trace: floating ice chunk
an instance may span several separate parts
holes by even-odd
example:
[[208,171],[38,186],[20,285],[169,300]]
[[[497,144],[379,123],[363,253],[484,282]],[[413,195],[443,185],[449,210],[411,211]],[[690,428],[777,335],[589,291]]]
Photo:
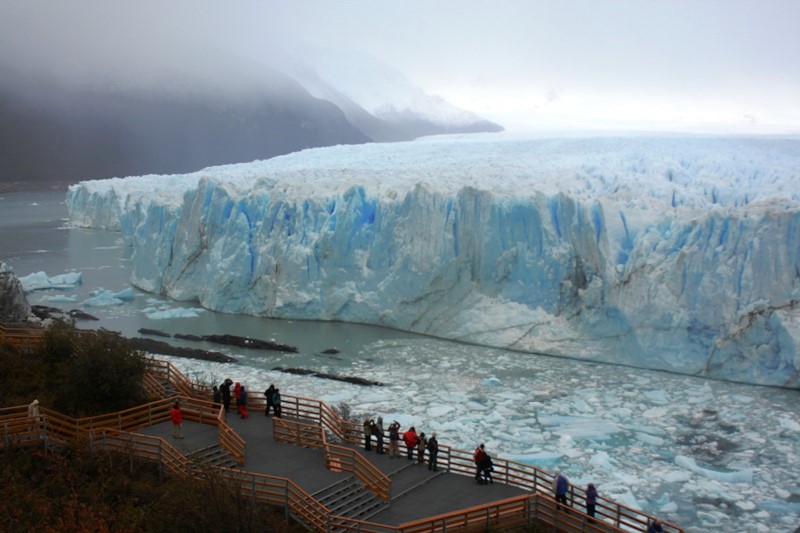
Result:
[[497,387],[502,385],[502,382],[500,380],[493,376],[486,378],[482,381],[482,384],[486,386]]
[[609,472],[613,471],[616,467],[611,460],[609,454],[603,451],[600,451],[593,455],[589,462],[592,467],[604,471]]
[[109,290],[99,289],[90,293],[90,297],[82,302],[82,305],[90,307],[100,307],[105,306],[120,305],[124,303],[124,301],[115,297],[113,292]]
[[655,407],[648,409],[641,415],[646,418],[663,418],[668,412],[669,408],[665,407]]
[[30,292],[34,290],[50,288],[49,278],[45,272],[35,272],[37,273],[32,273],[27,276],[20,277],[19,280],[25,292]]
[[666,391],[662,389],[659,390],[651,390],[644,392],[644,396],[657,403],[666,404],[671,401],[668,399]]
[[645,443],[657,446],[663,445],[664,441],[661,437],[659,437],[640,432],[636,432],[636,438],[641,441]]
[[71,272],[73,273],[68,273],[54,276],[49,278],[49,281],[52,287],[59,288],[68,288],[82,283],[82,273],[78,272]]
[[785,430],[800,432],[800,423],[797,422],[786,417],[781,417],[778,421],[781,428]]
[[30,292],[35,290],[56,289],[69,289],[82,282],[82,273],[73,272],[50,277],[44,272],[40,272],[32,273],[19,279],[25,292]]
[[77,302],[77,297],[73,296],[60,295],[47,297],[46,296],[45,300],[52,303],[73,303]]
[[542,451],[540,452],[525,454],[506,454],[504,456],[513,461],[514,461],[535,466],[549,466],[557,464],[560,462],[563,456],[559,453],[555,452]]
[[677,511],[678,507],[676,503],[674,502],[668,501],[670,502],[665,503],[658,508],[660,513],[665,514],[673,513]]
[[588,439],[601,441],[610,439],[612,435],[621,431],[620,427],[616,424],[598,417],[582,416],[540,415],[539,420],[541,424],[548,427],[553,432],[562,436],[569,436],[571,439],[580,440]]
[[587,402],[582,399],[578,399],[573,402],[572,406],[574,410],[583,413],[587,413],[592,412],[592,408],[587,404]]
[[686,456],[678,455],[675,459],[676,464],[690,471],[710,479],[722,482],[733,483],[752,483],[753,473],[753,469],[745,469],[728,472],[723,472],[701,467],[696,463],[695,459]]
[[428,415],[431,419],[435,419],[449,414],[454,411],[454,406],[442,404],[431,407],[428,411]]
[[676,483],[689,481],[693,475],[689,472],[685,471],[671,471],[663,474],[658,477],[666,483]]
[[198,317],[200,313],[204,312],[205,310],[201,308],[174,308],[170,309],[155,310],[145,313],[147,318],[157,320],[161,319],[180,318],[193,318]]
[[113,294],[113,297],[123,301],[133,301],[135,297],[132,288],[128,287],[128,288]]
[[736,507],[744,511],[751,511],[755,509],[756,507],[755,503],[751,501],[739,501],[735,503]]

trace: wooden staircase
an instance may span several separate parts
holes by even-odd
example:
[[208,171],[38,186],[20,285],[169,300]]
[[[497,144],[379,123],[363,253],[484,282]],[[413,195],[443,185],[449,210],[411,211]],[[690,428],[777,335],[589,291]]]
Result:
[[218,443],[217,444],[195,451],[187,455],[187,459],[199,465],[206,466],[229,468],[238,468],[238,462],[223,448]]
[[365,521],[388,508],[389,504],[385,502],[370,491],[354,476],[349,476],[311,495],[335,515]]

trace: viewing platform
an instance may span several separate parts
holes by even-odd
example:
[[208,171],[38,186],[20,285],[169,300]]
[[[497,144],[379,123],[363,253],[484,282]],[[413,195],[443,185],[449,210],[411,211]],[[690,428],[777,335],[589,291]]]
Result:
[[[538,468],[494,456],[493,484],[477,484],[472,453],[439,443],[438,471],[429,470],[427,461],[418,464],[416,450],[411,461],[407,459],[405,445],[400,440],[400,458],[364,450],[362,424],[346,420],[322,401],[296,396],[283,395],[282,418],[264,416],[265,400],[253,394],[249,402],[250,416],[244,419],[212,402],[210,388],[191,381],[169,362],[149,358],[143,386],[155,401],[123,411],[75,420],[42,406],[40,424],[32,424],[25,405],[0,410],[1,446],[44,446],[45,450],[61,448],[79,439],[93,448],[155,462],[171,474],[195,476],[211,470],[238,487],[242,495],[261,503],[284,508],[287,520],[293,519],[316,531],[412,532],[500,530],[524,530],[535,525],[547,531],[595,533],[645,531],[654,517],[599,496],[595,519],[585,515],[585,495],[581,487],[570,486],[566,507],[558,508],[553,497],[553,475]],[[171,407],[179,400],[183,414],[183,439],[172,438]],[[36,344],[17,330],[14,337],[23,347]],[[679,526],[662,522],[665,533],[683,533]]]

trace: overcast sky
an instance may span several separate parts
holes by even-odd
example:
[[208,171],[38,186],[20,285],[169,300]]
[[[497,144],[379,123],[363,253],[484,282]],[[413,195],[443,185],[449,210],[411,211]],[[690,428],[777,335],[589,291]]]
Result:
[[134,78],[168,70],[177,62],[212,76],[221,66],[213,63],[213,49],[233,49],[252,55],[277,53],[276,43],[302,42],[327,48],[338,47],[366,53],[397,68],[421,88],[512,129],[631,129],[749,133],[800,132],[800,1],[794,0],[484,0],[316,0],[152,2],[0,0],[0,55],[77,78],[103,71]]

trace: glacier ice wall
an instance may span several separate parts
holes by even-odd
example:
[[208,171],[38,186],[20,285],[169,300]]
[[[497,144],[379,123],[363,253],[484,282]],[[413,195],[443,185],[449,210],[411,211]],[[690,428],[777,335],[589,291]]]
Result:
[[73,224],[121,231],[134,251],[132,282],[142,289],[181,300],[195,300],[210,310],[284,318],[334,320],[376,324],[466,342],[755,383],[800,388],[800,140],[770,138],[642,137],[538,139],[501,135],[431,137],[407,143],[346,146],[309,150],[265,161],[211,168],[187,175],[138,177],[83,182],[70,188],[67,202]]

